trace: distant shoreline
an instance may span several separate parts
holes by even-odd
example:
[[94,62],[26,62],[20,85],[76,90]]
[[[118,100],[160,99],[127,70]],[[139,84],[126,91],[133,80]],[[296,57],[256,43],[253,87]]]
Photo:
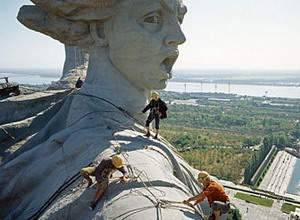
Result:
[[[168,83],[166,91],[185,92],[195,92],[216,93],[235,94],[244,96],[261,97],[296,98],[300,98],[300,71],[277,71],[273,72],[269,71],[262,71],[214,70],[174,70],[174,77]],[[4,68],[0,68],[0,77],[9,76],[9,80],[18,84],[35,86],[46,85],[50,85],[52,81],[57,81],[61,78],[62,70],[60,69],[34,69]]]
[[225,84],[207,83],[185,82],[176,82],[173,81],[169,82],[165,91],[183,92],[192,93],[221,93],[231,95],[245,96],[254,97],[266,97],[279,98],[283,98],[300,99],[300,87],[284,86],[277,86],[257,85],[235,84]]
[[[228,70],[206,69],[173,69],[173,77],[169,82],[180,82],[209,83],[226,84],[230,83],[232,84],[255,85],[284,86],[300,86],[300,70]],[[0,68],[0,75],[5,74],[33,76],[60,78],[62,74],[62,68]]]
[[300,87],[300,82],[298,83],[290,83],[292,82],[286,83],[270,83],[272,82],[266,83],[260,83],[256,81],[252,82],[247,80],[236,81],[232,80],[225,81],[227,80],[221,81],[217,80],[209,81],[205,80],[201,80],[183,79],[177,78],[175,79],[171,79],[170,82],[187,83],[198,83],[217,84],[221,84],[228,85],[229,83],[232,85],[249,85],[264,86],[268,86],[287,87]]

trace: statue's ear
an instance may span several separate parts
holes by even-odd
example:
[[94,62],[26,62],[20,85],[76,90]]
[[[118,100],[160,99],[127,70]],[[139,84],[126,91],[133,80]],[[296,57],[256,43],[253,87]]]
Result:
[[97,45],[103,47],[107,47],[109,46],[108,41],[105,35],[104,28],[104,23],[100,22],[92,21],[94,22],[90,22],[90,32],[92,37]]

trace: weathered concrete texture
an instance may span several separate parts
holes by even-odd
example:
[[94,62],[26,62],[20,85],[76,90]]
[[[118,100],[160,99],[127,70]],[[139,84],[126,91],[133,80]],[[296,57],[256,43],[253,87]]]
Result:
[[48,89],[49,90],[58,89],[75,88],[75,85],[79,77],[84,81],[87,73],[88,63],[88,58],[89,56],[87,52],[82,51],[82,49],[77,48],[74,46],[65,45],[65,59],[63,71],[61,78],[56,82],[52,82]]
[[[3,165],[0,170],[0,179],[1,195],[0,212],[2,217],[17,219],[26,219],[33,215],[35,208],[42,204],[67,180],[77,173],[80,169],[93,161],[97,163],[103,158],[120,151],[128,167],[133,175],[141,177],[127,185],[117,184],[112,184],[112,190],[106,194],[106,199],[102,200],[95,211],[91,213],[87,208],[89,203],[93,198],[95,190],[85,191],[83,185],[77,186],[78,182],[71,185],[75,190],[71,197],[67,191],[47,209],[47,216],[52,219],[64,219],[67,209],[69,218],[92,219],[90,218],[108,219],[112,216],[116,219],[120,219],[131,212],[131,219],[140,219],[142,215],[149,214],[149,219],[157,218],[157,209],[154,205],[156,198],[177,201],[182,201],[187,198],[198,193],[200,189],[199,184],[194,177],[196,171],[180,158],[171,146],[165,141],[158,141],[143,137],[143,127],[139,126],[132,118],[110,104],[102,100],[94,100],[88,104],[95,106],[93,111],[84,115],[61,131],[51,131],[52,127],[59,126],[56,122],[48,124],[47,130],[44,134],[50,135],[49,139],[40,133],[38,137],[42,143],[29,149],[14,159]],[[185,219],[201,219],[198,213],[180,204],[183,208],[173,209],[169,207],[163,208],[162,214],[168,219],[174,219],[178,216]],[[150,190],[155,196],[149,194],[142,182],[148,185]],[[136,213],[133,209],[146,207],[151,206],[146,209]],[[77,96],[76,98],[86,99],[86,97]],[[199,207],[199,213],[203,213]],[[67,109],[70,106],[63,106]],[[65,111],[61,108],[60,112]]]
[[[4,102],[0,104],[4,109],[2,112],[7,115],[7,119],[10,119],[13,114],[13,118],[10,123],[0,125],[0,142],[1,146],[0,153],[0,164],[4,163],[22,153],[27,147],[26,142],[36,133],[42,130],[53,117],[60,109],[64,103],[64,99],[72,90],[62,91],[57,91],[38,92],[28,95],[22,95],[15,97],[8,98]],[[14,121],[18,119],[20,121]],[[23,147],[21,150],[21,145]]]
[[4,99],[0,99],[0,125],[4,124],[18,121],[34,116],[38,113],[49,107],[66,96],[72,90],[62,90],[60,91],[52,91],[36,92],[32,94],[28,95],[22,95],[11,97]]
[[57,81],[52,81],[50,86],[46,89],[49,90],[55,90],[68,89],[75,88],[76,83],[79,77],[84,81],[86,76],[86,68],[84,67],[78,67],[80,68],[76,68],[69,71],[70,75],[67,76]]
[[81,49],[73,46],[65,45],[65,56],[66,54],[63,71],[61,79],[68,77],[73,75],[72,70],[77,68],[85,70],[85,72],[83,76],[85,77],[88,64],[88,57],[89,57],[87,52],[85,52]]

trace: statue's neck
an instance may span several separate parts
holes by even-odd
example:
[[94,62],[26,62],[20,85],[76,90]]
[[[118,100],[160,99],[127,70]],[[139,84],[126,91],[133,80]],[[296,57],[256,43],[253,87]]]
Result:
[[103,98],[111,102],[117,106],[122,108],[128,111],[133,113],[141,111],[147,102],[150,95],[150,90],[143,90],[139,88],[131,82],[121,73],[116,69],[109,59],[108,52],[109,48],[104,48],[96,47],[91,49],[89,59],[89,65],[86,78],[82,88],[81,87],[80,93],[91,95]]

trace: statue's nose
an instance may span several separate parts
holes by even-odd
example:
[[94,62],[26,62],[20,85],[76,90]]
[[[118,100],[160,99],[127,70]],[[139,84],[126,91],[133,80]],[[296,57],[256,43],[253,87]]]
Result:
[[168,46],[177,46],[184,43],[186,40],[185,36],[182,31],[179,23],[176,18],[176,22],[173,23],[170,29],[168,34],[164,40],[164,43]]

